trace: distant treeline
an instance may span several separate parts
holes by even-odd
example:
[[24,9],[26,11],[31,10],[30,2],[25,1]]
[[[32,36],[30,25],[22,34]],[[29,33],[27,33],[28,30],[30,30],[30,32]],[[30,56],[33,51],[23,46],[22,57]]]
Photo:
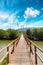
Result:
[[43,41],[43,28],[39,28],[41,29],[28,29],[26,32],[27,37],[33,40],[38,40]]
[[7,30],[0,29],[0,37],[1,41],[3,39],[9,39],[7,40],[15,39],[19,36],[20,32],[19,34],[18,30],[9,29]]

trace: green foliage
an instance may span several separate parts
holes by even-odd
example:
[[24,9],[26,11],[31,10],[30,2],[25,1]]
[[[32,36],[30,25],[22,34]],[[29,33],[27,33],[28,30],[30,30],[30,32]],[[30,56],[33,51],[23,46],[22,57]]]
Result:
[[26,32],[28,38],[31,39],[32,35],[32,33],[30,29],[29,28]]
[[6,65],[7,63],[7,57],[6,57],[0,65]]
[[35,29],[33,33],[33,37],[35,37],[39,40],[43,40],[43,29]]
[[4,37],[4,35],[5,31],[1,29],[0,30],[0,39],[3,39]]
[[18,37],[19,35],[19,34],[18,30],[8,29],[9,30],[4,30],[0,29],[0,39],[14,39]]
[[11,30],[11,32],[9,34],[9,39],[14,39],[18,37],[18,33],[19,33],[17,30],[13,31],[15,30]]
[[38,36],[39,40],[43,40],[43,31],[39,31],[39,35]]
[[33,34],[34,35],[32,35],[35,40],[38,39],[39,31],[38,33],[37,29],[34,29]]
[[35,40],[43,40],[43,28],[39,28],[41,29],[37,29],[29,30],[29,28],[26,32],[28,38]]

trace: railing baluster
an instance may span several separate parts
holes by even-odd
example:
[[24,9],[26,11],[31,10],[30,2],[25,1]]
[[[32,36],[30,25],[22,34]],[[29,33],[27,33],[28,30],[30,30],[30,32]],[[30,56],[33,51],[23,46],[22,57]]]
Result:
[[[13,41],[12,42],[0,50],[0,55],[4,50],[7,49],[7,52],[6,55],[2,57],[1,61],[0,61],[0,65],[4,59],[5,58],[7,57],[7,65],[10,61],[9,61],[10,49],[12,49],[11,55],[14,52],[14,49],[15,47],[14,47],[14,43],[17,43],[17,45],[21,36],[16,39]],[[13,47],[9,48],[10,46],[13,46]],[[13,48],[13,49],[12,48]]]
[[36,50],[37,52],[36,47],[37,46],[34,46],[34,50],[35,58],[35,64],[37,65],[37,57]]
[[13,53],[14,51],[14,41],[13,43]]
[[[39,59],[43,64],[43,59],[41,58],[39,54],[37,54],[37,48],[42,54],[43,52],[43,50],[35,44],[29,39],[27,39],[29,38],[24,35],[24,37],[28,45],[28,42],[30,42],[30,53],[33,52],[31,53],[35,55],[35,65],[39,64],[37,63],[38,61],[37,60],[37,56]],[[31,47],[34,46],[34,49]],[[33,50],[33,51],[32,52],[32,50]]]
[[31,41],[30,43],[30,54],[31,52]]
[[9,63],[9,47],[8,45],[7,50],[8,54],[7,55],[7,63]]

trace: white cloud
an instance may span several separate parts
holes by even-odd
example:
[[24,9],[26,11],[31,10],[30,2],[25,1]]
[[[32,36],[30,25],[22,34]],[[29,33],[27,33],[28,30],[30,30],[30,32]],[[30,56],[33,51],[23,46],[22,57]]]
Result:
[[4,23],[3,25],[4,27],[8,26],[8,23]]
[[9,17],[9,14],[4,12],[0,12],[0,19],[5,19]]
[[4,22],[6,23],[1,23],[0,28],[1,29],[8,29],[10,25],[9,26],[9,22]]
[[43,20],[35,21],[37,22],[26,23],[26,20],[23,21],[19,23],[19,28],[34,28],[43,27]]
[[19,21],[17,18],[15,21],[16,24],[20,22]]
[[9,23],[13,24],[12,23],[14,22],[13,15],[10,15],[8,18]]
[[8,19],[9,23],[13,24],[14,22],[15,24],[19,23],[19,21],[16,15],[14,14],[16,13],[14,13],[10,15]]
[[26,20],[27,22],[26,18],[24,21],[19,22],[19,28],[25,28],[26,26]]
[[0,24],[0,29],[8,29],[8,25],[9,24],[5,23],[1,25]]
[[20,16],[17,16],[17,18],[20,18]]
[[27,11],[26,9],[24,16],[23,14],[24,18],[35,17],[41,13],[37,10],[35,8],[34,10],[31,6],[31,8],[27,8]]
[[27,27],[35,27],[33,28],[37,27],[35,28],[39,27],[43,27],[43,20],[39,20],[41,21],[37,21],[33,23],[33,22],[27,25]]
[[23,28],[24,26],[24,22],[20,22],[19,27],[19,28]]
[[43,11],[43,8],[42,9]]
[[17,29],[20,28],[16,25],[12,25],[12,29]]
[[[0,15],[0,19],[2,19],[0,22],[2,22],[0,23],[1,24],[0,27],[1,29],[7,29],[7,28],[10,28],[10,27],[16,29],[18,28],[18,25],[19,25],[19,21],[15,13],[11,14],[11,15],[8,15],[7,13],[6,14],[4,12],[3,15]],[[6,18],[8,19],[6,20]],[[5,22],[3,22],[5,20]],[[6,22],[7,21],[7,22]]]

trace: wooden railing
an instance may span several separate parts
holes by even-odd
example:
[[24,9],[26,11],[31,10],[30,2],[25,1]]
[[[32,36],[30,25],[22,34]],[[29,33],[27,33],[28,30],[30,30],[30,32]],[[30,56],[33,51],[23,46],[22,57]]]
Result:
[[7,65],[9,62],[9,58],[10,52],[11,50],[11,55],[14,51],[15,45],[17,46],[18,43],[21,36],[18,37],[18,38],[14,40],[6,46],[0,50],[0,55],[3,51],[7,50],[6,54],[4,55],[0,61],[0,65],[7,56]]
[[[27,44],[30,47],[30,53],[32,53],[34,55],[35,65],[37,65],[39,63],[37,62],[38,59],[39,58],[40,61],[43,63],[43,60],[37,52],[39,52],[37,50],[39,50],[43,54],[43,50],[31,41],[31,40],[27,38],[24,34],[25,41],[26,40]],[[35,51],[33,52],[33,51]],[[37,57],[39,57],[37,58]]]

